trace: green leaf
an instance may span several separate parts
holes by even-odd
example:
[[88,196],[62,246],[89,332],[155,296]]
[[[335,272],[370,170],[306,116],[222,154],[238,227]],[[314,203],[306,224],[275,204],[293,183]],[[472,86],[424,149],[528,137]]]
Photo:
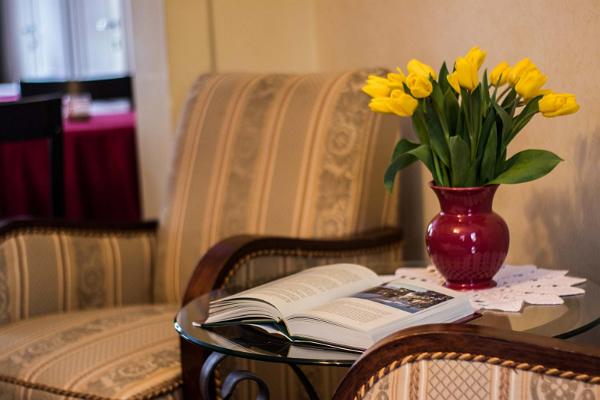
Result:
[[434,173],[434,167],[431,149],[429,145],[421,145],[414,149],[409,151],[409,153],[416,157],[419,160],[424,163],[424,164],[433,175]]
[[506,144],[510,143],[516,136],[527,124],[539,110],[539,100],[544,96],[537,96],[529,101],[525,107],[521,112],[514,120],[514,124],[512,129],[509,135],[506,140]]
[[471,160],[475,160],[478,143],[480,139],[482,122],[481,119],[481,96],[480,94],[482,85],[478,85],[476,89],[471,93],[470,100],[471,101],[470,105],[471,129],[470,143],[471,145]]
[[471,106],[470,96],[467,90],[461,87],[461,108],[463,119],[462,131],[464,131],[463,137],[465,141],[470,141],[473,136],[473,132]]
[[402,153],[395,157],[387,168],[384,174],[384,184],[387,190],[390,192],[392,191],[395,178],[398,172],[418,160],[421,160],[432,173],[433,175],[433,162],[429,146],[425,145],[420,145]]
[[460,110],[458,101],[454,93],[452,87],[446,90],[444,97],[444,110],[447,121],[448,128],[450,136],[456,135],[457,131],[459,118],[459,114]]
[[488,140],[489,135],[493,125],[495,125],[496,119],[496,113],[494,108],[490,108],[486,116],[482,127],[480,140],[478,144],[477,155],[477,160],[482,160],[486,144]]
[[494,124],[491,129],[485,147],[482,161],[480,174],[482,182],[486,182],[494,177],[495,171],[497,151],[497,131],[496,124]]
[[384,184],[389,193],[391,192],[393,187],[394,181],[397,174],[400,170],[415,162],[417,159],[412,155],[408,153],[404,153],[395,158],[390,164],[387,168],[384,174]]
[[480,163],[477,159],[473,164],[472,162],[467,171],[467,173],[465,183],[465,187],[471,187],[480,186],[483,184],[478,182],[477,178],[477,174],[479,170],[479,167]]
[[452,167],[451,170],[451,183],[453,187],[460,187],[465,185],[466,178],[469,167],[469,145],[459,136],[454,136],[450,138],[449,143]]
[[504,168],[506,161],[507,155],[506,151],[506,147],[502,146],[502,144],[499,140],[498,145],[498,149],[497,154],[499,154],[496,161],[495,171],[494,176],[498,176],[504,169]]
[[435,111],[431,102],[428,101],[425,117],[427,124],[430,141],[430,146],[435,153],[446,166],[450,167],[450,159],[448,145],[443,129],[440,123],[438,115]]
[[544,150],[531,149],[520,152],[516,154],[506,161],[504,171],[488,183],[491,184],[513,184],[526,182],[537,179],[549,173],[562,159],[555,154],[551,152]]
[[466,141],[468,140],[468,136],[465,119],[465,115],[464,107],[460,107],[459,110],[458,118],[456,128],[456,134],[460,136]]
[[501,132],[502,142],[505,146],[508,144],[507,139],[510,135],[510,133],[513,127],[513,120],[509,114],[501,107],[494,103],[494,107],[498,116],[500,117],[500,121],[502,124],[502,128]]
[[516,99],[517,94],[514,88],[512,89],[511,89],[502,102],[501,106],[506,110],[510,110],[512,107]]
[[407,152],[419,146],[419,144],[414,143],[406,139],[400,139],[402,140],[398,141],[393,152],[391,160],[392,162],[398,157],[402,154]]
[[487,74],[487,70],[484,70],[484,72],[482,82],[482,102],[484,106],[483,109],[487,111],[487,109],[491,103],[491,100],[489,90],[489,86]]
[[447,80],[448,71],[446,63],[444,62],[441,67],[438,76],[438,81],[441,89],[443,93],[446,93],[448,89],[452,90]]
[[447,141],[450,135],[445,114],[444,100],[444,96],[438,84],[434,81],[432,81],[432,92],[431,96],[434,110],[439,119],[442,129]]
[[421,144],[429,144],[430,141],[426,124],[425,117],[423,109],[425,104],[420,103],[413,114],[412,119],[414,129],[417,136]]

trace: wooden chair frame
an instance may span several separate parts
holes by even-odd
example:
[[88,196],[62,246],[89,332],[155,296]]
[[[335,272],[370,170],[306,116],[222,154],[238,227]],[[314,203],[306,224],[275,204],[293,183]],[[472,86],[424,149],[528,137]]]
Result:
[[81,80],[78,81],[74,80],[42,80],[20,81],[21,96],[26,97],[53,93],[61,95],[84,93],[89,93],[94,100],[98,100],[116,98],[126,98],[130,100],[133,106],[132,80],[130,76],[115,77],[99,79]]
[[15,102],[0,103],[0,142],[21,142],[45,138],[49,140],[50,177],[51,187],[52,217],[61,218],[65,216],[64,162],[63,149],[62,102],[61,97],[51,95],[49,96],[36,96],[25,98]]
[[529,334],[473,325],[455,324],[435,324],[419,326],[401,331],[382,340],[370,349],[356,362],[343,379],[334,396],[333,400],[360,400],[377,381],[394,369],[407,363],[427,359],[447,359],[489,363],[515,369],[592,383],[600,383],[600,349],[582,346],[556,339]]

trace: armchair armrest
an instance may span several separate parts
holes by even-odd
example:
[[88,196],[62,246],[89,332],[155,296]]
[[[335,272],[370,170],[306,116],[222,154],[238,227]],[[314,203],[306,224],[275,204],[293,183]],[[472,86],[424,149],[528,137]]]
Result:
[[[505,381],[501,386],[496,380],[488,382],[479,380],[479,387],[503,386],[505,394],[516,389],[509,386],[522,385],[518,393],[529,393],[523,386],[531,385],[530,392],[538,392],[531,380],[544,379],[549,390],[553,386],[560,387],[560,383],[551,379],[563,379],[575,381],[568,388],[573,395],[584,388],[576,389],[577,384],[600,383],[600,349],[578,345],[561,340],[525,333],[467,324],[432,324],[412,327],[386,337],[367,350],[351,368],[338,387],[333,399],[363,399],[369,391],[394,391],[393,384],[399,385],[400,370],[410,365],[412,369],[404,372],[404,379],[409,381],[410,387],[417,391],[420,386],[445,379],[454,379],[457,393],[463,393],[469,390],[467,380],[458,374],[475,373],[478,377],[483,369],[488,370],[481,376]],[[428,369],[427,382],[423,382],[423,374],[413,373],[424,368]],[[492,367],[506,370],[497,374],[492,374]],[[454,371],[453,378],[447,375],[448,370]],[[445,367],[431,364],[436,362],[446,364]],[[380,380],[383,384],[381,388],[376,388]],[[387,377],[396,373],[396,379]],[[476,364],[471,369],[468,364]]]
[[143,233],[143,232],[155,234],[158,226],[158,221],[152,220],[137,222],[107,222],[85,221],[76,221],[57,219],[23,218],[13,218],[9,219],[0,219],[0,244],[9,236],[14,236],[15,234],[30,233],[55,232],[76,232],[82,234],[90,234],[94,235],[109,234],[117,234],[122,235]]
[[223,240],[211,247],[198,263],[187,286],[183,300],[184,305],[202,294],[221,287],[241,265],[256,257],[265,256],[293,256],[332,257],[346,257],[380,252],[401,245],[403,235],[401,229],[389,227],[366,232],[346,237],[333,239],[306,239],[270,236],[250,235],[238,235]]
[[104,223],[38,219],[14,219],[0,221],[0,324],[15,321],[36,315],[80,309],[146,302],[152,301],[152,257],[157,225],[155,221],[139,223]]

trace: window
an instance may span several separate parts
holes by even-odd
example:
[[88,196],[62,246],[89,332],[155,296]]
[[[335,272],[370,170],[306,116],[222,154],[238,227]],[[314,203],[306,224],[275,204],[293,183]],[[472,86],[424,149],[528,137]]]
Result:
[[100,76],[131,74],[132,67],[128,53],[127,24],[129,4],[127,0],[5,0],[2,12],[4,21],[4,55],[10,64],[4,63],[10,80],[55,78],[62,79],[81,79]]

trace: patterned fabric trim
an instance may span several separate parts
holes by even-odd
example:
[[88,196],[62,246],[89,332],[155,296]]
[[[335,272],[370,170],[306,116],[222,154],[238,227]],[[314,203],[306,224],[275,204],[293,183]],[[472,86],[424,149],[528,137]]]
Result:
[[137,228],[125,229],[113,228],[92,228],[88,229],[84,228],[64,226],[37,226],[33,225],[31,226],[21,227],[9,230],[0,234],[0,243],[8,239],[18,236],[32,234],[41,234],[45,235],[58,234],[67,234],[82,237],[104,237],[108,236],[115,237],[133,237],[141,235],[155,235],[154,230],[144,226]]
[[[354,397],[354,400],[360,400],[364,398],[371,388],[373,388],[381,379],[395,370],[407,364],[414,363],[425,360],[452,360],[473,362],[489,364],[511,369],[531,372],[563,379],[573,380],[585,383],[596,384],[600,384],[600,376],[592,376],[585,374],[579,374],[572,371],[564,371],[553,368],[548,368],[542,365],[533,365],[526,363],[522,363],[511,360],[506,360],[501,358],[482,355],[476,355],[468,353],[444,352],[436,352],[434,353],[425,352],[406,356],[402,360],[393,362],[382,368],[370,377],[359,389]],[[411,382],[415,381],[416,377],[412,377]],[[417,368],[416,375],[419,373]]]
[[[119,399],[94,395],[56,388],[48,385],[30,382],[12,377],[0,374],[0,381],[10,384],[61,396],[69,397],[71,398],[89,400],[117,400]],[[165,382],[140,394],[130,398],[132,400],[151,400],[164,395],[172,393],[179,389],[183,384],[182,379],[178,378],[167,382]]]
[[373,254],[382,254],[391,253],[394,260],[400,260],[399,256],[401,247],[401,243],[396,244],[365,249],[338,251],[308,251],[300,249],[284,250],[275,249],[267,250],[262,250],[250,253],[237,261],[228,273],[220,287],[221,288],[228,286],[233,277],[240,271],[240,269],[254,259],[262,257],[305,257],[313,259],[320,258],[334,259],[337,258],[348,258],[366,256]]

